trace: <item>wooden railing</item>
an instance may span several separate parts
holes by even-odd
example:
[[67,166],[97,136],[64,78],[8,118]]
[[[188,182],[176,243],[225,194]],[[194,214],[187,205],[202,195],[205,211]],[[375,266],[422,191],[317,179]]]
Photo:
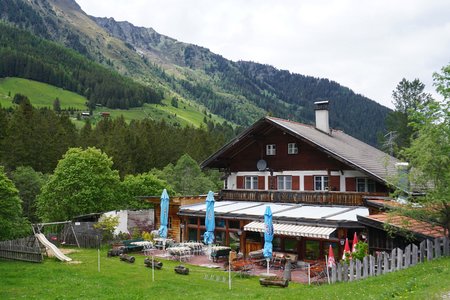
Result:
[[370,193],[348,192],[339,192],[331,191],[327,192],[307,191],[296,192],[294,191],[280,191],[268,190],[264,191],[248,190],[222,190],[220,193],[220,199],[224,200],[245,201],[272,202],[295,203],[317,204],[328,205],[338,205],[359,206],[363,206],[363,196],[387,196],[387,194],[381,193]]

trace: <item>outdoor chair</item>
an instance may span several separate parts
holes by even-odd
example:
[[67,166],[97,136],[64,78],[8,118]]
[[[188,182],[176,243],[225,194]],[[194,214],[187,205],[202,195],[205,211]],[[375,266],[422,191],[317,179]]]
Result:
[[311,281],[312,283],[321,284],[326,282],[327,280],[327,267],[325,263],[318,263],[310,266],[310,273]]
[[144,244],[144,246],[142,247],[144,247],[142,251],[143,251],[144,255],[147,256],[151,255],[151,252],[157,249],[153,247],[153,244],[149,243],[148,244]]

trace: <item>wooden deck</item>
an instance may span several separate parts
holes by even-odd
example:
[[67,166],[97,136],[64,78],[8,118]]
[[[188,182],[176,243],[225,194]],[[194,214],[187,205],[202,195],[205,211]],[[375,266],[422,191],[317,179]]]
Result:
[[221,200],[238,201],[252,201],[265,202],[300,203],[320,205],[335,205],[358,206],[364,206],[363,197],[368,196],[386,196],[386,193],[370,193],[348,192],[341,192],[329,191],[325,192],[307,191],[296,192],[294,191],[279,191],[271,190],[267,191],[247,190],[222,190],[219,194]]

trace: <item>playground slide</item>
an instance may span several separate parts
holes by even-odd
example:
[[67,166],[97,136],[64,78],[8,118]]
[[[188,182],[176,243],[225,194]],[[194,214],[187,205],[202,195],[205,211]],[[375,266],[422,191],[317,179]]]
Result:
[[63,254],[54,244],[47,240],[47,239],[44,234],[40,233],[39,232],[36,236],[40,242],[41,243],[46,247],[47,251],[49,251],[53,253],[59,260],[64,261],[72,261],[72,259]]

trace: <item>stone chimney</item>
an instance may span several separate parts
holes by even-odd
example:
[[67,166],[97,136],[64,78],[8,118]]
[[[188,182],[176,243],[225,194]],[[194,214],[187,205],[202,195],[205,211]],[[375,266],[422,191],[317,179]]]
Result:
[[329,113],[328,109],[329,101],[317,101],[319,102],[314,102],[315,106],[315,128],[327,134],[331,134],[329,123]]

